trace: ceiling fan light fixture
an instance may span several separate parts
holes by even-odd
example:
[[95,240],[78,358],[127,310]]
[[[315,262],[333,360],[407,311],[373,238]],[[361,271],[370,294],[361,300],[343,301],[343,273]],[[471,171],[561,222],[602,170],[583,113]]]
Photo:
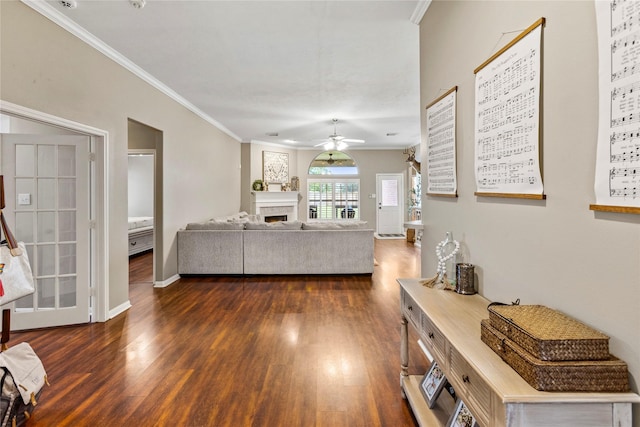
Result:
[[341,141],[337,143],[336,148],[337,150],[341,151],[347,148],[348,146],[347,144]]
[[324,143],[324,148],[326,151],[333,150],[335,147],[335,143],[332,141],[330,141],[325,144]]

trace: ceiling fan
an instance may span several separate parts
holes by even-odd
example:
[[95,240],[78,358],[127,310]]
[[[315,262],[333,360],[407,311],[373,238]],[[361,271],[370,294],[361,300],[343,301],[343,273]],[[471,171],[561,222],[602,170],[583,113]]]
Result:
[[366,140],[358,139],[350,139],[343,136],[337,133],[336,125],[339,119],[335,118],[332,121],[334,128],[333,134],[329,135],[329,137],[321,143],[314,145],[314,147],[320,146],[324,146],[325,150],[334,150],[332,149],[342,150],[348,147],[348,143],[364,143]]

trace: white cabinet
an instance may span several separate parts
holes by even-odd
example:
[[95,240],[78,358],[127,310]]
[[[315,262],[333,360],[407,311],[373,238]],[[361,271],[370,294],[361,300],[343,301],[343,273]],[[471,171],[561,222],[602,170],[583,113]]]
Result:
[[490,302],[479,295],[463,295],[450,291],[432,289],[421,285],[419,279],[398,279],[401,295],[401,369],[400,380],[403,393],[407,398],[420,425],[425,426],[442,426],[446,424],[450,410],[439,405],[431,411],[420,393],[419,386],[422,376],[408,376],[408,324],[418,332],[424,345],[444,371],[447,378],[454,388],[458,397],[462,399],[483,427],[503,426],[516,427],[534,426],[561,427],[576,425],[583,427],[632,427],[632,403],[640,403],[640,396],[634,393],[601,393],[543,392],[535,390],[480,339],[480,321],[488,317],[487,307]]
[[153,227],[147,227],[149,228],[139,231],[133,231],[129,233],[129,247],[128,252],[129,256],[130,256],[153,249]]

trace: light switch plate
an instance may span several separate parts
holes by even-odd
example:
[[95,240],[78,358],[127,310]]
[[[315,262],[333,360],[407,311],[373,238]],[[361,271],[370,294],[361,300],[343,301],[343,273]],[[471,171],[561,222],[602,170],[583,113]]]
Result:
[[30,205],[31,203],[31,194],[27,193],[21,193],[19,194],[18,195],[18,205]]

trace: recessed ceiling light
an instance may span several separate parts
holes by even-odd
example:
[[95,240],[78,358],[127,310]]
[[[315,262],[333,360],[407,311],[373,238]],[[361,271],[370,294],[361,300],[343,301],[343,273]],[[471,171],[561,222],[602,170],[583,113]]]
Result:
[[62,0],[58,2],[61,6],[65,8],[74,9],[77,7],[77,4],[76,0]]

